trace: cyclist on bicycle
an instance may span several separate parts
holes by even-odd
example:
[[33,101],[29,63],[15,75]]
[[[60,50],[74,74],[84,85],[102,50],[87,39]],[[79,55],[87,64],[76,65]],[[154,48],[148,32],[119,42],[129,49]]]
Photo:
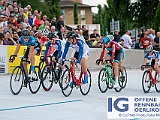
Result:
[[27,49],[23,57],[23,64],[26,74],[25,79],[28,80],[28,76],[27,63],[30,63],[31,61],[31,75],[30,73],[29,77],[34,77],[34,70],[35,60],[34,55],[39,55],[40,53],[41,48],[39,42],[32,36],[30,36],[30,31],[26,29],[24,29],[23,31],[22,29],[21,36],[18,41],[18,43],[16,49],[14,53],[14,56],[10,59],[14,60],[18,53],[20,49],[21,45],[26,45],[27,47]]
[[66,57],[66,55],[70,46],[71,47],[74,49],[71,55],[71,59],[73,60],[77,60],[75,62],[81,65],[84,73],[84,79],[83,84],[89,83],[88,82],[88,78],[87,67],[86,63],[89,53],[89,49],[88,45],[84,42],[85,41],[79,38],[76,38],[77,36],[75,32],[68,32],[67,35],[67,39],[68,39],[65,45],[64,51],[60,62],[62,65]]
[[[43,59],[46,59],[47,55],[48,52],[52,54],[49,55],[53,56],[52,59],[54,62],[56,60],[57,63],[58,61],[61,56],[62,52],[62,47],[61,40],[57,39],[57,37],[54,33],[50,32],[47,36],[49,39],[49,40],[46,44],[46,49],[44,54],[45,58]],[[51,48],[53,48],[52,51],[51,53]]]
[[[156,70],[158,73],[158,79],[160,79],[160,71],[159,67],[160,63],[159,59],[159,55],[158,51],[153,50],[153,46],[151,45],[149,45],[146,49],[146,53],[145,53],[143,65],[146,65],[148,59],[151,59],[149,65],[153,65]],[[143,67],[140,69],[142,70],[145,68]]]
[[[110,37],[106,36],[103,41],[103,44],[101,53],[100,57],[96,62],[96,64],[100,64],[98,63],[104,58],[106,60],[111,60],[112,64],[113,62],[113,66],[115,77],[115,81],[114,88],[118,87],[119,83],[118,85],[118,75],[119,77],[118,66],[119,64],[122,59],[122,49],[116,42],[112,41],[113,39],[113,38],[111,35]],[[105,49],[106,47],[106,51]]]

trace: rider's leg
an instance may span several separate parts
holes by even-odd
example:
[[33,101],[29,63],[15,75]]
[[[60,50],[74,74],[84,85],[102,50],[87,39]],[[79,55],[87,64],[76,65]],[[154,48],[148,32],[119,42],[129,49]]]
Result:
[[115,83],[114,88],[118,87],[118,78],[119,74],[118,69],[118,65],[119,63],[118,62],[114,62],[113,65],[114,72],[115,78]]
[[83,84],[86,84],[88,81],[88,77],[87,68],[86,61],[87,63],[87,58],[86,57],[82,57],[80,64],[82,67],[84,75],[84,79]]

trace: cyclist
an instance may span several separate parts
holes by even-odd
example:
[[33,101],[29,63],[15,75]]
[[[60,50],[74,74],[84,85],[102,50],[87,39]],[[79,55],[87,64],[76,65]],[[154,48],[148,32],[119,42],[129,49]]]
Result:
[[[23,64],[26,74],[25,79],[28,80],[28,77],[34,77],[34,70],[35,60],[34,55],[38,55],[40,54],[40,50],[41,50],[39,42],[32,36],[30,36],[30,31],[26,29],[24,29],[23,31],[22,29],[21,36],[18,41],[18,42],[13,58],[10,58],[14,60],[15,59],[14,57],[16,57],[20,49],[21,44],[22,45],[26,45],[27,47],[27,49],[23,57]],[[27,63],[30,63],[31,61],[31,74],[29,75],[28,76]]]
[[[122,48],[115,42],[110,40],[113,40],[113,37],[112,36],[108,37],[110,36],[106,36],[103,41],[102,49],[100,57],[96,62],[96,64],[99,64],[99,60],[100,61],[104,58],[106,60],[111,60],[112,64],[113,62],[113,66],[115,77],[115,81],[114,88],[118,87],[119,83],[118,85],[118,75],[119,77],[118,66],[119,64],[122,59]],[[106,47],[106,51],[105,49]]]
[[[160,63],[159,58],[159,53],[157,51],[153,50],[153,46],[151,45],[149,45],[146,49],[146,53],[145,53],[143,65],[146,65],[148,59],[151,59],[149,64],[154,66],[154,67],[158,73],[158,79],[160,79],[160,71],[159,67]],[[145,68],[143,67],[140,69],[142,70]]]
[[71,55],[71,59],[73,60],[77,60],[75,62],[81,65],[84,73],[84,79],[83,84],[86,84],[88,82],[88,78],[87,67],[86,63],[88,56],[89,52],[89,48],[87,44],[84,42],[85,41],[79,38],[76,38],[77,36],[75,32],[68,32],[67,35],[67,39],[68,39],[65,45],[64,51],[60,63],[63,64],[63,61],[66,57],[66,55],[70,46],[71,47],[74,49]]
[[46,44],[46,49],[44,54],[45,58],[47,57],[47,53],[52,53],[49,55],[53,56],[52,60],[55,61],[55,59],[57,63],[60,57],[61,57],[62,51],[62,47],[61,40],[57,39],[57,37],[54,33],[50,32],[47,36],[49,39],[49,40]]

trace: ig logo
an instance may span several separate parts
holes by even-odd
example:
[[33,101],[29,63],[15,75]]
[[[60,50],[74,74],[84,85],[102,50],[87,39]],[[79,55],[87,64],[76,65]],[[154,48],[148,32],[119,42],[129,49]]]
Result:
[[128,103],[128,98],[118,98],[113,102],[112,103],[112,98],[108,98],[108,112],[112,112],[112,104],[113,106],[117,111],[122,112],[128,111],[129,107],[129,104],[125,104],[121,105],[124,107],[120,108],[119,109],[118,103],[122,101],[127,101]]

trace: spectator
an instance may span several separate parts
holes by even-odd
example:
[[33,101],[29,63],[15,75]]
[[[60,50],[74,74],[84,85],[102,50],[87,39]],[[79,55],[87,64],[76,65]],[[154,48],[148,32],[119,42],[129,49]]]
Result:
[[133,44],[130,36],[131,32],[128,30],[127,29],[125,33],[122,37],[122,38],[124,41],[124,48],[129,49],[131,49],[131,47]]
[[8,21],[7,24],[8,24],[6,28],[5,26],[3,33],[6,33],[8,30],[11,34],[12,32],[13,22],[12,21]]
[[32,13],[32,9],[30,5],[27,5],[28,13],[29,14],[31,14]]
[[9,2],[7,1],[5,1],[3,5],[4,7],[5,12],[8,8]]
[[77,25],[77,28],[76,28],[78,31],[81,30],[81,25]]
[[90,35],[90,39],[91,45],[95,40],[95,44],[97,40],[98,42],[100,39],[100,35],[98,33],[97,29],[94,29],[93,33],[91,34]]
[[5,25],[4,27],[4,21],[5,17],[2,13],[0,16],[0,33],[2,33],[4,29]]
[[83,33],[86,29],[86,25],[82,25],[82,27]]
[[11,22],[12,20],[13,24],[13,25],[17,27],[18,25],[18,23],[14,14],[12,14],[14,13],[10,14],[10,18],[9,18]]
[[18,43],[19,37],[17,32],[15,31],[13,31],[13,40],[17,43]]
[[13,13],[16,17],[17,19],[20,15],[20,14],[18,10],[18,7],[15,7],[14,9],[14,13]]
[[36,26],[37,30],[41,24],[43,24],[40,19],[40,14],[37,14],[36,18],[34,22],[34,25]]
[[85,41],[83,34],[83,32],[84,31],[80,30],[79,31],[78,37],[83,40]]
[[14,1],[13,4],[13,8],[17,8],[18,6],[16,1]]
[[114,40],[112,40],[118,43],[120,40],[121,36],[119,35],[119,31],[117,30],[116,29],[114,33],[113,37],[114,35]]
[[4,40],[4,36],[3,33],[0,33],[0,45],[4,44],[3,43],[2,41]]
[[52,26],[51,28],[51,32],[55,33],[56,31],[56,30],[55,26]]
[[44,14],[42,21],[44,24],[47,20],[48,22],[47,18],[46,14],[45,16]]
[[89,31],[88,30],[84,30],[83,33],[84,38],[87,45],[91,46],[90,39]]
[[28,23],[28,18],[24,18],[23,27],[23,29],[26,29],[26,26],[30,25],[29,26],[31,25]]
[[155,34],[155,30],[151,29],[150,32],[149,36],[148,36],[152,41],[152,46],[154,46],[154,38],[156,37]]
[[0,0],[0,8],[1,10],[5,10],[4,5],[3,7],[4,1],[5,0]]
[[12,12],[13,12],[13,8],[12,5],[9,5],[7,9],[6,7],[6,11],[5,14],[9,17]]
[[35,25],[34,26],[33,24],[32,29],[34,32],[35,34],[37,31],[37,29]]
[[23,22],[21,22],[18,26],[17,32],[19,37],[21,36],[21,32],[23,29]]
[[23,10],[25,11],[23,11],[24,13],[24,17],[27,18],[28,18],[28,8],[26,6]]
[[45,21],[43,24],[42,23],[38,29],[39,30],[44,30],[46,26],[49,26],[50,25],[49,21]]
[[64,28],[64,23],[63,16],[61,16],[60,15],[59,20],[57,23],[57,30],[60,31],[63,26]]
[[42,37],[42,31],[40,29],[39,31],[34,34],[36,35],[34,35],[36,39],[40,42],[40,41]]
[[17,4],[19,5],[17,6],[19,10],[20,13],[21,5],[22,4]]
[[16,45],[16,43],[13,39],[9,31],[6,31],[4,34],[4,40],[2,41],[3,45]]
[[141,38],[140,43],[140,48],[145,49],[146,49],[147,46],[152,45],[152,40],[148,37],[148,33],[146,31],[144,34],[144,38]]
[[30,36],[34,36],[35,32],[32,30],[30,30]]
[[55,28],[57,28],[57,24],[56,17],[53,17],[53,18],[51,22],[51,26],[55,26]]
[[157,32],[157,35],[154,39],[154,47],[156,48],[160,48],[159,44],[160,38],[160,32]]
[[63,37],[63,36],[65,28],[63,26],[61,29],[57,34],[60,40],[61,39],[62,41]]
[[18,24],[21,24],[19,23],[24,22],[24,15],[22,11],[20,14],[20,15],[17,20]]
[[28,18],[28,22],[30,25],[31,27],[33,24],[33,17],[31,13],[29,13]]

